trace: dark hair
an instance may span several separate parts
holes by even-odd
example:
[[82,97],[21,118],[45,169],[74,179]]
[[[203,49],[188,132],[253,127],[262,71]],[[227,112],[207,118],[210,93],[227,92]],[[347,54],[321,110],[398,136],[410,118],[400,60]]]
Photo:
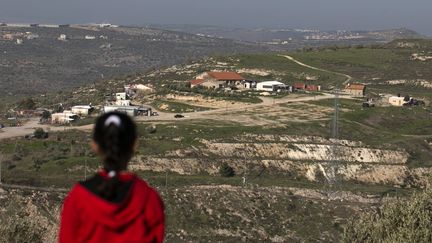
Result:
[[111,178],[100,186],[98,191],[102,197],[109,199],[116,196],[114,195],[118,181],[118,172],[126,169],[128,164],[134,153],[134,147],[137,137],[137,131],[136,126],[132,119],[127,114],[116,112],[110,112],[104,114],[97,119],[96,122],[93,133],[93,140],[98,146],[104,160],[104,168],[107,173],[113,171],[115,172],[115,176]]

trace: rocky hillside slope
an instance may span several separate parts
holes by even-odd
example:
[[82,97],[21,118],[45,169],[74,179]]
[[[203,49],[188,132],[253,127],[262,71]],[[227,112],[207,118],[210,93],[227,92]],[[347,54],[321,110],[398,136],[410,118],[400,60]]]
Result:
[[[204,37],[183,33],[146,28],[132,27],[106,28],[83,26],[74,26],[62,28],[47,28],[41,27],[21,28],[0,26],[0,74],[0,94],[7,95],[44,93],[48,91],[58,92],[67,88],[74,88],[103,79],[116,78],[163,66],[168,66],[210,55],[266,51],[266,48],[255,45],[235,41]],[[66,35],[66,40],[62,41],[58,39],[62,34]],[[23,39],[23,44],[17,44],[16,39]]]
[[[352,215],[378,202],[377,199],[340,192],[330,197],[325,193],[313,190],[289,188],[266,188],[219,186],[195,186],[184,188],[159,188],[165,204],[167,221],[166,234],[166,242],[212,242],[255,241],[277,242],[298,241],[337,241],[343,225],[347,219],[347,215]],[[56,242],[61,202],[65,196],[65,192],[47,192],[31,190],[13,189],[0,189],[0,231],[1,237],[0,242]]]
[[217,174],[221,164],[226,163],[233,167],[238,175],[248,174],[252,171],[266,171],[272,173],[289,173],[293,176],[305,178],[311,181],[317,181],[335,179],[345,181],[351,181],[374,184],[381,184],[408,187],[412,186],[423,187],[428,183],[429,168],[419,168],[411,169],[406,164],[410,155],[402,150],[394,150],[371,147],[359,142],[344,140],[331,140],[318,137],[263,135],[247,135],[234,138],[234,142],[213,141],[201,140],[205,146],[169,151],[163,156],[138,156],[132,164],[134,170],[169,171],[190,175],[202,173]]

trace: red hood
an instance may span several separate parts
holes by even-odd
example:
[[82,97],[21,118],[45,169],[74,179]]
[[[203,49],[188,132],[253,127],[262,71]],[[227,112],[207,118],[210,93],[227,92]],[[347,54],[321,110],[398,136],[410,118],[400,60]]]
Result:
[[[122,181],[133,181],[129,192],[125,199],[120,203],[113,203],[103,199],[94,194],[78,183],[70,193],[77,199],[78,208],[82,209],[82,215],[88,215],[86,218],[93,220],[112,229],[118,229],[126,225],[138,217],[144,210],[149,193],[151,189],[146,183],[138,178],[134,174],[128,173],[121,173],[118,178]],[[99,174],[105,177],[107,176],[105,172],[100,172]]]

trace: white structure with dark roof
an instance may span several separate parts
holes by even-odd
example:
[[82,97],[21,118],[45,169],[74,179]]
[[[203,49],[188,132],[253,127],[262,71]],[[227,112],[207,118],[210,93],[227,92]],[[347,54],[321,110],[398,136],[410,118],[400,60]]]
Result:
[[256,90],[261,91],[270,91],[268,92],[276,91],[279,89],[285,89],[286,87],[287,86],[283,83],[278,81],[266,81],[258,83],[257,84]]
[[84,105],[86,106],[73,106],[71,109],[72,113],[73,113],[80,116],[88,116],[93,109],[93,107],[88,105]]
[[79,118],[78,115],[75,114],[71,111],[65,111],[62,113],[55,113],[51,115],[51,120],[53,124],[67,124],[76,120]]
[[393,106],[402,106],[407,103],[409,102],[405,101],[405,97],[391,96],[393,97],[389,97],[389,103]]

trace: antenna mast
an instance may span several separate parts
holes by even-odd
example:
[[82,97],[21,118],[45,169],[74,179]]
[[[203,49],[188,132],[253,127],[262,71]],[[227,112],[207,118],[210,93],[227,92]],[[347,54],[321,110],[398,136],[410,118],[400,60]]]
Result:
[[331,136],[333,140],[331,151],[331,155],[332,159],[330,166],[329,181],[330,185],[334,185],[336,181],[336,175],[338,171],[338,153],[339,127],[339,109],[340,105],[339,94],[339,90],[338,87],[335,91],[334,106],[334,116],[333,116]]

